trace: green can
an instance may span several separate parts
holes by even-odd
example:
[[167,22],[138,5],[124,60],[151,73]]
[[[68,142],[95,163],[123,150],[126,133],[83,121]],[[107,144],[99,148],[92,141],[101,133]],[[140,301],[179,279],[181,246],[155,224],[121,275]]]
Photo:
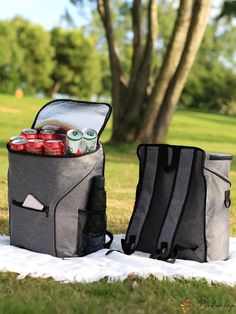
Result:
[[98,138],[97,132],[93,129],[87,128],[83,130],[83,135],[85,148],[85,152],[90,153],[96,150],[97,146],[97,142]]
[[84,145],[83,133],[79,130],[72,129],[67,132],[66,142],[68,151],[68,152],[72,154],[81,155],[85,152]]

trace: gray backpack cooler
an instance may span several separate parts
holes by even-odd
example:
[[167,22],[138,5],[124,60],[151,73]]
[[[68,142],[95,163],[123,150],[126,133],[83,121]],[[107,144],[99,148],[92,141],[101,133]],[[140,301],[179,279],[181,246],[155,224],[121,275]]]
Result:
[[232,156],[227,154],[216,154],[208,153],[196,147],[192,147],[165,145],[140,145],[137,150],[140,166],[139,182],[137,186],[135,206],[125,238],[122,242],[123,252],[130,255],[136,250],[151,253],[150,257],[162,260],[166,260],[180,258],[203,262],[228,259],[229,253],[229,225],[230,191],[229,173]]
[[[99,142],[95,152],[79,156],[56,156],[36,155],[23,152],[14,152],[9,149],[9,170],[8,175],[10,222],[10,241],[12,245],[38,252],[60,257],[71,256],[81,256],[96,250],[88,247],[88,232],[87,228],[88,222],[96,217],[95,222],[101,233],[102,241],[102,247],[109,247],[111,241],[105,245],[106,221],[105,211],[101,214],[97,210],[91,211],[88,207],[91,189],[92,179],[97,176],[103,176],[105,163],[103,145]],[[99,138],[111,114],[111,105],[65,100],[56,100],[45,105],[38,113],[31,128],[49,128],[57,130],[72,128],[80,129],[91,128],[96,130]],[[43,210],[37,210],[23,206],[23,202],[30,193],[44,205]]]

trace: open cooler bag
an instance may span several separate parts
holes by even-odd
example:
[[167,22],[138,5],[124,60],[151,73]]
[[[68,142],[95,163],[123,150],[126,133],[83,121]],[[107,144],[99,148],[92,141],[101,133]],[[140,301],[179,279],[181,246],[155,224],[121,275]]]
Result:
[[137,186],[135,206],[125,238],[122,242],[123,252],[130,255],[136,250],[150,253],[150,257],[163,260],[179,258],[203,262],[228,259],[229,253],[229,225],[230,195],[230,185],[229,174],[232,155],[226,154],[208,153],[197,147],[166,145],[139,145],[137,152],[140,164],[139,181]]
[[[91,191],[92,179],[96,176],[103,176],[105,163],[103,145],[98,141],[97,149],[92,153],[79,156],[75,155],[54,156],[40,155],[11,151],[8,144],[9,158],[9,170],[8,175],[10,222],[10,241],[12,245],[38,252],[60,257],[73,256],[82,256],[96,250],[88,247],[88,227],[89,221],[95,221],[96,227],[102,235],[103,247],[109,247],[111,241],[105,245],[106,222],[105,212],[102,214],[95,210],[91,211],[88,207]],[[83,102],[70,100],[55,100],[47,104],[38,112],[32,125],[36,129],[52,129],[60,132],[70,129],[78,129],[91,128],[97,131],[99,138],[111,114],[111,106],[107,104]],[[28,194],[32,195],[44,205],[43,210],[36,210],[22,205]]]

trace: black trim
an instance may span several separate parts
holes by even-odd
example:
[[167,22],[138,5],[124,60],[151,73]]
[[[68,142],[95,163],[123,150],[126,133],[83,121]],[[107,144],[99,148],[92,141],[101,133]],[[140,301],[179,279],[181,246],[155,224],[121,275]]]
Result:
[[210,153],[209,160],[232,160],[233,158],[233,156],[231,155],[216,155],[218,154],[212,155]]
[[48,206],[44,206],[42,210],[38,210],[30,207],[23,206],[23,202],[19,202],[15,200],[12,200],[12,204],[21,208],[36,212],[41,213],[43,212],[46,213],[46,217],[48,217],[49,212],[49,208]]
[[187,149],[191,149],[198,150],[205,153],[206,152],[202,149],[198,147],[194,146],[188,146],[180,145],[164,144],[139,144],[138,148],[142,146],[149,147],[171,147],[176,148],[174,147],[178,148],[183,149],[181,148]]
[[107,114],[105,117],[104,122],[99,132],[98,133],[98,139],[99,139],[111,115],[112,110],[112,106],[110,104],[106,103],[99,103],[95,102],[83,101],[68,99],[55,99],[57,100],[53,100],[47,103],[40,109],[36,115],[32,125],[31,128],[34,128],[37,121],[37,119],[41,111],[45,109],[48,106],[54,103],[61,102],[73,102],[78,104],[83,103],[83,104],[100,105],[106,105],[108,108],[109,109]]
[[[144,147],[144,154],[143,165],[141,163],[141,155],[138,149],[137,150],[136,154],[137,154],[139,161],[139,178],[140,178],[137,185],[136,192],[135,202],[137,202],[139,198],[141,193],[141,189],[143,182],[144,173],[146,165],[147,153],[146,147]],[[142,168],[141,166],[143,166],[143,169]]]
[[[105,163],[106,159],[105,154],[105,150],[102,144],[101,143],[103,154],[103,163],[102,174],[105,179]],[[105,183],[106,185],[106,180]]]
[[204,184],[204,188],[205,192],[204,197],[204,214],[203,221],[204,229],[203,233],[204,237],[205,253],[205,262],[207,262],[207,247],[206,230],[206,210],[207,204],[206,206],[207,200],[207,182],[204,173],[204,168],[206,156],[206,154],[204,151],[203,153],[201,165],[201,173],[203,178]]
[[204,170],[206,170],[211,173],[215,175],[227,183],[231,186],[231,184],[230,180],[229,180],[223,176],[216,172],[209,169],[204,166]]

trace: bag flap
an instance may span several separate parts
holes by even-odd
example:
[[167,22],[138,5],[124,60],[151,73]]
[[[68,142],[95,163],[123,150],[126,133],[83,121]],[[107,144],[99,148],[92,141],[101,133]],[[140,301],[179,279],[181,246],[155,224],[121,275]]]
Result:
[[111,105],[104,103],[100,103],[81,101],[72,100],[64,99],[54,100],[48,103],[42,107],[36,116],[31,128],[40,129],[50,129],[61,132],[64,132],[70,129],[78,129],[91,128],[95,130],[98,134],[98,138],[99,138],[111,114],[112,109]]

